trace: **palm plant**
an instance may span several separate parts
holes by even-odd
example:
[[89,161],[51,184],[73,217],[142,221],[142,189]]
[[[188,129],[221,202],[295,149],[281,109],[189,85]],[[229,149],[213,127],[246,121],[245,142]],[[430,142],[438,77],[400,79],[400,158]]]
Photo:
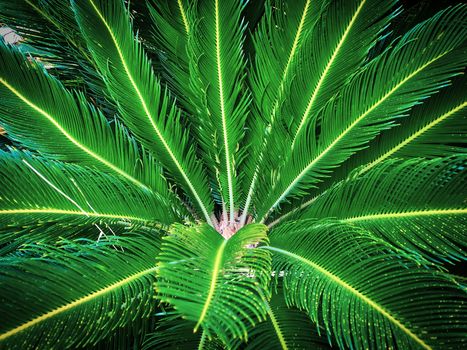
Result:
[[391,34],[391,22],[401,11],[395,0],[268,0],[258,11],[259,23],[244,22],[245,2],[223,0],[127,2],[102,0],[1,0],[0,20],[15,30],[35,52],[0,43],[0,125],[12,143],[0,152],[0,301],[0,348],[8,349],[121,348],[249,348],[451,349],[465,347],[467,327],[465,279],[449,273],[447,265],[466,260],[467,156],[462,143],[466,133],[465,81],[462,76],[466,63],[467,5],[448,7],[396,39]]

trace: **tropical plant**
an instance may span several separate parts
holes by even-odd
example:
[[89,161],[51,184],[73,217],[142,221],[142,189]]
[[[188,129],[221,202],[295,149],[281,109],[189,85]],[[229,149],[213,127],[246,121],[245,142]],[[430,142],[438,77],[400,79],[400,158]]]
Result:
[[244,21],[246,2],[223,0],[125,2],[121,0],[0,0],[0,20],[24,38],[26,50],[0,42],[0,125],[11,143],[0,150],[0,345],[1,349],[128,348],[227,348],[460,349],[466,347],[467,311],[465,279],[449,272],[449,266],[466,260],[467,205],[466,100],[463,73],[467,59],[467,5],[450,6],[400,36],[391,35],[392,22],[402,11],[395,0],[269,0],[251,9],[258,21]]

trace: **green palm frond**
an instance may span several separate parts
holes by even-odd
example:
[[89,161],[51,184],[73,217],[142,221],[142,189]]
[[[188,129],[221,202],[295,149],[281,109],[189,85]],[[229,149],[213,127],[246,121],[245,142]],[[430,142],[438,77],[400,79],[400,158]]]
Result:
[[[352,226],[335,223],[314,223],[305,221],[291,222],[272,232],[270,236],[270,246],[264,248],[273,252],[273,268],[277,274],[283,272],[284,295],[288,303],[307,311],[313,321],[324,328],[327,334],[332,334],[340,348],[385,349],[395,345],[401,349],[418,348],[431,349],[436,347],[446,349],[455,348],[462,343],[467,325],[465,318],[466,310],[466,295],[451,278],[435,270],[420,267],[418,263],[390,249],[388,245],[372,238],[367,232]],[[451,319],[445,315],[459,315]]]
[[[65,224],[80,223],[97,223],[102,221],[107,223],[124,222],[135,225],[141,225],[147,222],[171,223],[175,218],[168,204],[149,192],[136,188],[129,183],[108,175],[75,165],[46,160],[21,152],[14,152],[10,153],[0,152],[0,172],[2,179],[2,185],[0,189],[0,223],[12,228],[37,223],[64,221]],[[15,186],[20,182],[26,186]]]
[[305,218],[336,218],[344,222],[363,227],[369,231],[400,248],[416,253],[430,256],[436,259],[467,259],[465,235],[467,228],[467,203],[462,188],[467,187],[466,180],[467,155],[447,159],[439,158],[428,161],[413,159],[405,161],[389,160],[382,163],[363,175],[359,175],[359,169],[347,179],[337,184],[317,199],[300,217]]
[[[68,2],[57,0],[19,0],[14,2],[3,0],[0,3],[0,22],[4,23],[14,29],[23,39],[22,43],[34,48],[27,53],[38,55],[41,59],[54,65],[59,73],[66,73],[64,81],[79,79],[80,71],[93,66],[93,60],[86,47],[71,9]],[[80,84],[85,83],[81,80]]]
[[467,87],[465,79],[450,89],[444,90],[420,106],[415,108],[408,118],[404,118],[401,125],[385,133],[374,143],[370,144],[369,150],[362,155],[359,161],[361,165],[367,158],[371,159],[361,171],[367,171],[381,162],[389,158],[403,158],[420,157],[429,158],[453,155],[465,152],[464,142],[467,134],[467,100],[463,92]]
[[[268,197],[257,213],[261,220],[287,198],[303,195],[306,189],[316,184],[330,171],[363,147],[381,131],[392,126],[394,119],[402,116],[412,107],[444,86],[449,79],[462,71],[466,62],[466,56],[460,47],[467,35],[466,28],[458,22],[457,18],[466,18],[467,7],[460,5],[440,12],[432,18],[417,26],[397,42],[392,50],[387,50],[364,67],[336,97],[329,101],[316,119],[320,122],[320,132],[316,135],[316,125],[311,125],[296,141],[296,146],[284,166],[280,176],[271,195],[270,187],[266,187],[262,190],[263,198]],[[309,149],[313,150],[310,157]]]
[[186,192],[194,197],[193,203],[202,213],[207,222],[211,222],[212,204],[209,194],[209,189],[203,169],[194,152],[194,148],[189,139],[189,134],[180,123],[180,112],[175,105],[154,74],[150,62],[146,56],[141,45],[134,36],[132,26],[123,1],[114,1],[89,0],[72,2],[81,28],[86,38],[89,47],[107,84],[110,93],[117,103],[122,117],[131,130],[144,145],[155,154],[157,158],[169,170],[171,175],[184,187]]
[[246,62],[242,49],[245,27],[241,19],[241,13],[244,6],[241,2],[234,2],[215,0],[198,2],[188,19],[188,23],[196,23],[189,35],[188,44],[193,93],[198,97],[196,103],[199,110],[197,118],[200,147],[203,151],[205,160],[218,183],[216,191],[221,198],[224,212],[224,221],[227,217],[232,222],[235,218],[235,211],[239,206],[241,174],[237,171],[245,151],[238,146],[244,135],[243,126],[247,117],[250,100],[249,95],[244,89],[244,83]]
[[64,241],[60,246],[34,245],[24,246],[18,255],[5,258],[1,261],[0,278],[2,324],[0,334],[1,343],[11,349],[22,349],[80,347],[94,344],[109,335],[116,329],[130,323],[135,319],[148,317],[154,309],[152,284],[155,280],[155,258],[158,252],[159,240],[155,237],[135,237],[137,236],[98,242],[76,243],[72,241]]
[[[161,300],[169,303],[188,320],[196,322],[194,326],[195,332],[202,328],[209,340],[216,334],[225,344],[234,338],[247,339],[247,327],[265,318],[266,311],[263,300],[269,282],[270,256],[268,252],[253,247],[266,242],[266,226],[257,224],[247,226],[227,240],[212,228],[206,225],[191,227],[176,225],[172,227],[168,236],[164,237],[160,254],[158,258],[158,278],[156,289]],[[173,261],[183,261],[173,265]],[[238,317],[232,318],[235,313]]]
[[0,123],[10,137],[25,146],[57,159],[72,162],[77,162],[122,176],[137,186],[151,190],[168,199],[173,199],[164,180],[160,175],[160,171],[151,157],[141,150],[122,125],[115,123],[113,128],[101,113],[86,102],[82,94],[74,94],[64,89],[63,85],[34,62],[28,62],[27,58],[16,49],[0,43],[0,95],[2,102],[0,109]]

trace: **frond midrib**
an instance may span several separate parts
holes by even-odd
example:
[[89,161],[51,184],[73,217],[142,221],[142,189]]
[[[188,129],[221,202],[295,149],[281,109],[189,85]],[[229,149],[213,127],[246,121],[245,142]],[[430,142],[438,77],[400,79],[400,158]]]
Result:
[[229,139],[227,127],[227,117],[225,111],[225,103],[223,81],[222,66],[220,48],[221,43],[220,42],[219,5],[219,1],[215,0],[215,24],[216,28],[215,32],[216,42],[215,44],[216,48],[216,60],[217,70],[219,89],[219,94],[223,135],[226,167],[228,185],[230,213],[230,221],[234,221],[234,205],[232,172],[231,168],[229,143]]
[[123,215],[104,213],[94,212],[90,212],[75,210],[66,210],[55,208],[43,208],[41,209],[12,209],[0,210],[0,215],[19,215],[23,214],[27,215],[36,214],[47,214],[66,215],[81,216],[102,218],[117,219],[127,220],[134,221],[147,222],[148,220],[140,217]]
[[71,302],[39,316],[23,324],[0,335],[0,341],[2,341],[42,322],[68,311],[76,307],[88,302],[114,290],[124,286],[148,274],[156,271],[158,267],[152,267],[131,275],[128,277],[92,293]]
[[212,226],[213,226],[209,213],[207,211],[206,207],[200,197],[179,161],[173,152],[164,136],[157,126],[142,94],[134,80],[119,44],[108,22],[92,0],[89,1],[92,7],[106,28],[110,35],[117,51],[122,64],[130,82],[136,93],[146,115],[161,142],[180,173],[190,189],[199,205],[204,215],[207,222]]
[[213,267],[210,286],[207,297],[194,330],[195,333],[203,321],[206,315],[211,303],[212,299],[214,295],[217,284],[217,281],[219,277],[219,273],[222,262],[222,257],[226,246],[229,240],[224,239],[217,252],[216,255]]
[[361,170],[361,173],[364,173],[392,155],[420,136],[427,131],[464,108],[467,106],[467,101],[464,102],[455,107],[448,111],[429,123],[400,142],[382,155],[366,166]]
[[371,299],[331,272],[310,260],[289,251],[271,246],[265,246],[261,249],[267,249],[293,258],[306,264],[333,281],[354,295],[375,310],[382,315],[416,342],[425,349],[429,350],[433,349],[421,339],[401,322],[376,302]]
[[[278,94],[275,100],[273,108],[271,112],[270,118],[271,122],[271,128],[275,121],[275,116],[279,107],[280,101],[280,97],[283,92],[286,79],[287,78],[291,63],[297,51],[298,43],[303,31],[303,27],[308,13],[308,8],[310,4],[311,0],[307,0],[305,4],[303,12],[300,21],[288,59],[282,75],[280,84]],[[249,208],[254,192],[258,175],[259,167],[260,164],[257,164],[255,168],[253,176],[248,191],[244,209],[241,218],[241,222],[242,226],[245,223]],[[267,145],[267,138],[263,143],[260,154],[259,158],[261,164],[263,158],[262,156],[263,152]]]
[[407,211],[384,213],[377,213],[350,217],[342,219],[340,221],[349,222],[372,221],[398,219],[410,217],[420,217],[433,216],[456,215],[460,215],[467,214],[467,208],[455,209],[452,208],[448,209],[439,209],[419,210]]

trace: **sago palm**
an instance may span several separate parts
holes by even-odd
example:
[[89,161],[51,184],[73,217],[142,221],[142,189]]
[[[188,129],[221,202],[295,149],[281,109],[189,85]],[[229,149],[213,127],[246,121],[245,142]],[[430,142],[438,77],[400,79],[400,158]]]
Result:
[[0,125],[10,141],[0,152],[0,320],[0,349],[144,348],[312,349],[319,348],[382,349],[460,349],[466,346],[467,312],[465,279],[449,272],[449,265],[466,259],[467,198],[466,154],[463,143],[467,128],[464,71],[467,59],[467,5],[451,6],[400,35],[391,35],[392,22],[402,10],[395,0],[272,0],[252,8],[259,20],[252,24],[244,20],[246,2],[238,0],[159,1],[87,0],[1,0],[0,21],[16,31],[28,46],[0,43]]

